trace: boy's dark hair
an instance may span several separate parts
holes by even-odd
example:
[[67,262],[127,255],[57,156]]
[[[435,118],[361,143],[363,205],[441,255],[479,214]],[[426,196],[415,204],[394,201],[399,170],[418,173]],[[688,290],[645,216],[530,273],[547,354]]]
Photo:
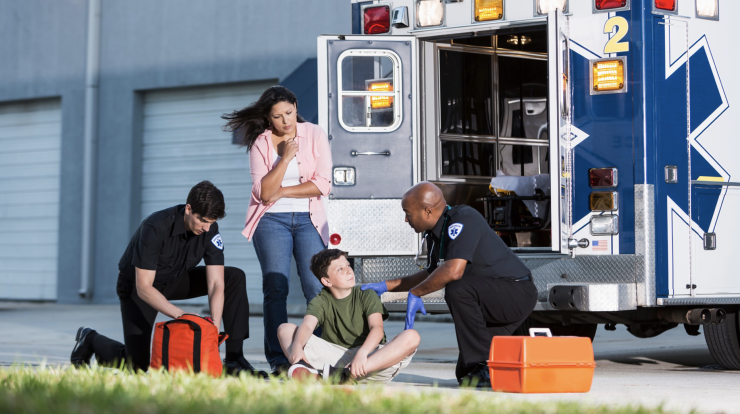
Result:
[[326,249],[312,256],[310,269],[319,280],[323,277],[328,277],[328,267],[330,266],[331,262],[343,256],[348,259],[348,253],[338,249]]
[[222,192],[213,184],[209,180],[204,180],[192,187],[188,195],[187,202],[191,207],[192,212],[210,220],[219,220],[226,216],[224,198]]

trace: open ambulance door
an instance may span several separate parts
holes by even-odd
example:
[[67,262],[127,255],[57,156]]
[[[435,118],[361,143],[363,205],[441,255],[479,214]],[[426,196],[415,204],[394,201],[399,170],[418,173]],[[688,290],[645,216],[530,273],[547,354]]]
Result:
[[571,133],[570,127],[571,115],[570,58],[568,27],[568,19],[559,9],[548,13],[548,63],[549,113],[550,143],[551,206],[552,226],[551,224],[552,250],[564,254],[569,252],[569,240],[572,230],[572,200],[573,196],[572,179],[573,160],[570,147]]
[[416,121],[414,110],[416,91],[415,59],[416,53],[416,38],[409,36],[355,36],[327,35],[318,37],[318,72],[319,124],[327,132],[332,152],[332,190],[327,201],[331,239],[331,247],[349,251],[352,256],[413,256],[418,250],[418,237],[409,226],[404,224],[404,214],[400,205],[402,196],[416,181],[415,139]]
[[319,110],[320,124],[326,131],[330,139],[334,167],[333,178],[332,199],[400,199],[404,192],[414,184],[414,120],[412,109],[413,94],[412,61],[415,51],[415,38],[407,36],[319,36]]

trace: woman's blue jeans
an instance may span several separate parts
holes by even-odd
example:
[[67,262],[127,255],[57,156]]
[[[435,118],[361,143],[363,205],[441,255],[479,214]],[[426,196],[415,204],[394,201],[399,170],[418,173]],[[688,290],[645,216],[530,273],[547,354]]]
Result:
[[265,338],[264,346],[266,359],[273,368],[288,361],[282,350],[277,337],[277,330],[280,325],[287,322],[287,302],[291,265],[291,254],[295,257],[297,269],[306,303],[310,302],[321,290],[323,286],[310,270],[311,257],[326,248],[317,230],[312,223],[308,212],[290,213],[271,213],[267,212],[260,220],[253,236],[253,241],[257,257],[260,263],[263,277],[263,303]]

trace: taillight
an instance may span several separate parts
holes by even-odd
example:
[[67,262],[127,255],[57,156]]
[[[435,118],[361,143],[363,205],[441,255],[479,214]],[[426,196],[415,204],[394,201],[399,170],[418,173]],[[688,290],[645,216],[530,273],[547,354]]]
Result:
[[390,32],[391,23],[390,22],[390,6],[379,6],[377,7],[368,7],[364,9],[364,34],[382,34]]
[[340,244],[342,239],[340,235],[336,233],[335,233],[330,236],[330,243],[333,245],[338,245]]
[[618,194],[615,190],[614,192],[595,192],[591,193],[589,198],[590,210],[595,211],[616,211],[618,208]]
[[594,6],[596,10],[606,10],[625,7],[628,0],[595,0]]
[[591,188],[612,188],[617,186],[617,168],[593,168],[589,170],[589,184]]
[[655,7],[658,9],[668,11],[676,11],[676,5],[677,1],[675,0],[655,0]]

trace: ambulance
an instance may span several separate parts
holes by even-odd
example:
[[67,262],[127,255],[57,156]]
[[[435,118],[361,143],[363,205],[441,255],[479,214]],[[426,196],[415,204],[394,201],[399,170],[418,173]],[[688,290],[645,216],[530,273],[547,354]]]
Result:
[[[675,327],[705,338],[713,358],[726,369],[740,369],[740,275],[737,267],[740,244],[740,194],[740,110],[729,103],[740,97],[738,42],[740,31],[730,17],[740,15],[740,2],[712,0],[352,0],[352,34],[323,35],[318,38],[319,123],[329,136],[333,159],[333,188],[327,200],[331,247],[349,251],[359,283],[377,282],[418,272],[427,252],[421,237],[405,224],[400,197],[415,183],[426,180],[440,187],[450,205],[466,204],[477,209],[531,270],[539,294],[536,309],[522,327],[549,327],[555,334],[593,337],[599,324],[612,331],[621,323],[636,337],[651,338]],[[423,297],[428,312],[448,313],[443,290]],[[382,298],[389,311],[405,311],[406,294],[386,293]]]

